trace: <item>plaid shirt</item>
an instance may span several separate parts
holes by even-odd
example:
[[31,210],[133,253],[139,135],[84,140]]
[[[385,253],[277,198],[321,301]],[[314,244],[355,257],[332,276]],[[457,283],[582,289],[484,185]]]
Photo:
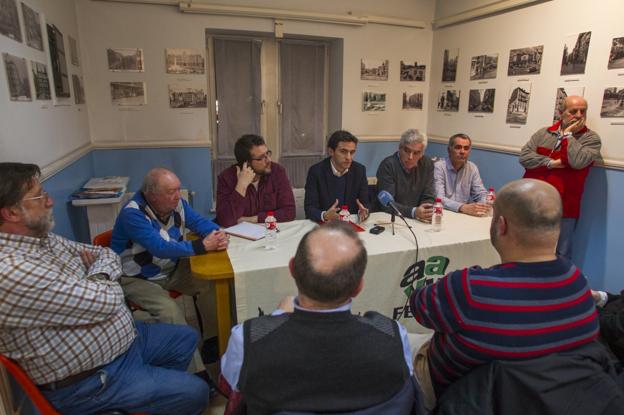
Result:
[[[36,384],[43,384],[64,379],[69,376],[109,363],[128,349],[136,336],[131,314],[125,304],[122,289],[116,281],[121,273],[119,257],[109,249],[74,242],[51,233],[44,239],[0,232],[0,353],[17,361]],[[97,258],[88,270],[80,258],[81,251],[89,251]],[[96,274],[106,274],[110,280],[87,278]]]

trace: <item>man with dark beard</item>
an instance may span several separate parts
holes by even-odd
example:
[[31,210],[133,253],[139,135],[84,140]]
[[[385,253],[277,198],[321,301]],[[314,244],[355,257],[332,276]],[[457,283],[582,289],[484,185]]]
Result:
[[586,127],[587,101],[579,96],[568,96],[561,104],[559,108],[561,119],[551,127],[543,128],[536,132],[522,149],[519,161],[526,170],[524,177],[538,179],[548,182],[557,189],[561,197],[563,205],[563,214],[561,224],[561,230],[557,246],[557,254],[571,259],[573,234],[580,212],[580,206],[586,178],[593,163],[600,159],[601,140],[598,134]]
[[122,290],[117,282],[121,274],[120,258],[110,249],[70,241],[50,232],[54,222],[52,216],[53,200],[43,188],[40,181],[40,169],[34,164],[0,163],[0,353],[16,361],[56,409],[63,414],[101,413],[114,409],[134,412],[200,414],[207,405],[209,389],[204,380],[185,372],[197,343],[197,333],[187,326],[175,325],[135,323],[125,303]]

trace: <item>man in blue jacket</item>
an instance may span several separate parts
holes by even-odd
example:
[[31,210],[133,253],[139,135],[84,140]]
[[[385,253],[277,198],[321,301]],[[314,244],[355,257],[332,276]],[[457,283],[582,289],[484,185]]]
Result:
[[[175,324],[186,324],[184,313],[168,295],[168,290],[175,290],[184,294],[193,295],[204,292],[209,288],[208,281],[193,278],[187,261],[179,261],[182,258],[205,253],[210,251],[227,249],[228,237],[211,221],[202,217],[180,196],[180,181],[174,173],[164,168],[154,168],[146,176],[141,188],[120,212],[113,229],[111,248],[121,257],[123,274],[121,284],[127,299],[143,308],[159,322]],[[190,369],[193,372],[202,372],[204,368],[199,353],[195,353]],[[199,238],[193,241],[182,240],[187,229],[198,234]],[[202,312],[202,321],[207,322],[206,312]]]

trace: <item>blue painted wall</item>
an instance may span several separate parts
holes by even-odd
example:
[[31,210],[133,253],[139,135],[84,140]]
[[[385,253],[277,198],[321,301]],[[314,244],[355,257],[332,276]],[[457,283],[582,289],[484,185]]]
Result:
[[[129,189],[133,191],[138,189],[145,173],[152,167],[161,166],[176,171],[184,187],[196,192],[195,207],[201,213],[209,217],[213,194],[211,154],[209,148],[166,148],[162,149],[130,149],[96,150],[88,154],[45,181],[45,187],[55,200],[54,212],[57,224],[55,230],[63,236],[82,241],[88,241],[88,225],[85,210],[72,207],[69,202],[69,196],[92,176],[121,175],[130,177]],[[624,277],[620,276],[619,256],[624,250],[624,240],[620,232],[624,227],[624,219],[620,213],[624,200],[624,193],[615,190],[624,188],[624,172],[605,168],[593,168],[588,176],[582,208],[582,216],[575,233],[574,261],[584,270],[594,288],[605,289],[616,292],[624,288]],[[485,185],[499,189],[507,182],[520,178],[524,174],[516,156],[492,151],[473,149],[471,158],[479,167]],[[356,160],[365,165],[369,176],[374,176],[381,160],[396,150],[398,142],[368,142],[358,144]],[[430,143],[427,149],[428,157],[445,157],[446,145],[437,143]]]
[[213,198],[211,150],[206,147],[197,147],[195,148],[168,148],[146,149],[126,149],[94,150],[93,155],[94,171],[97,176],[117,175],[131,177],[127,190],[136,191],[140,188],[144,176],[153,167],[164,167],[176,173],[182,183],[182,187],[195,192],[194,207],[201,215],[209,216]]

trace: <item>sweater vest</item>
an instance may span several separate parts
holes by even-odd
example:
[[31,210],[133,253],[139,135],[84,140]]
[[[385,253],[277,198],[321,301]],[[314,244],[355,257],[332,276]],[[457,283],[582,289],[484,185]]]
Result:
[[321,412],[342,412],[355,411],[377,405],[393,398],[404,386],[409,377],[409,371],[405,361],[400,333],[395,322],[375,312],[368,312],[362,317],[353,315],[349,312],[319,313],[296,310],[291,314],[283,314],[279,316],[264,316],[244,322],[244,356],[238,387],[243,394],[250,414],[269,414],[282,411]]

